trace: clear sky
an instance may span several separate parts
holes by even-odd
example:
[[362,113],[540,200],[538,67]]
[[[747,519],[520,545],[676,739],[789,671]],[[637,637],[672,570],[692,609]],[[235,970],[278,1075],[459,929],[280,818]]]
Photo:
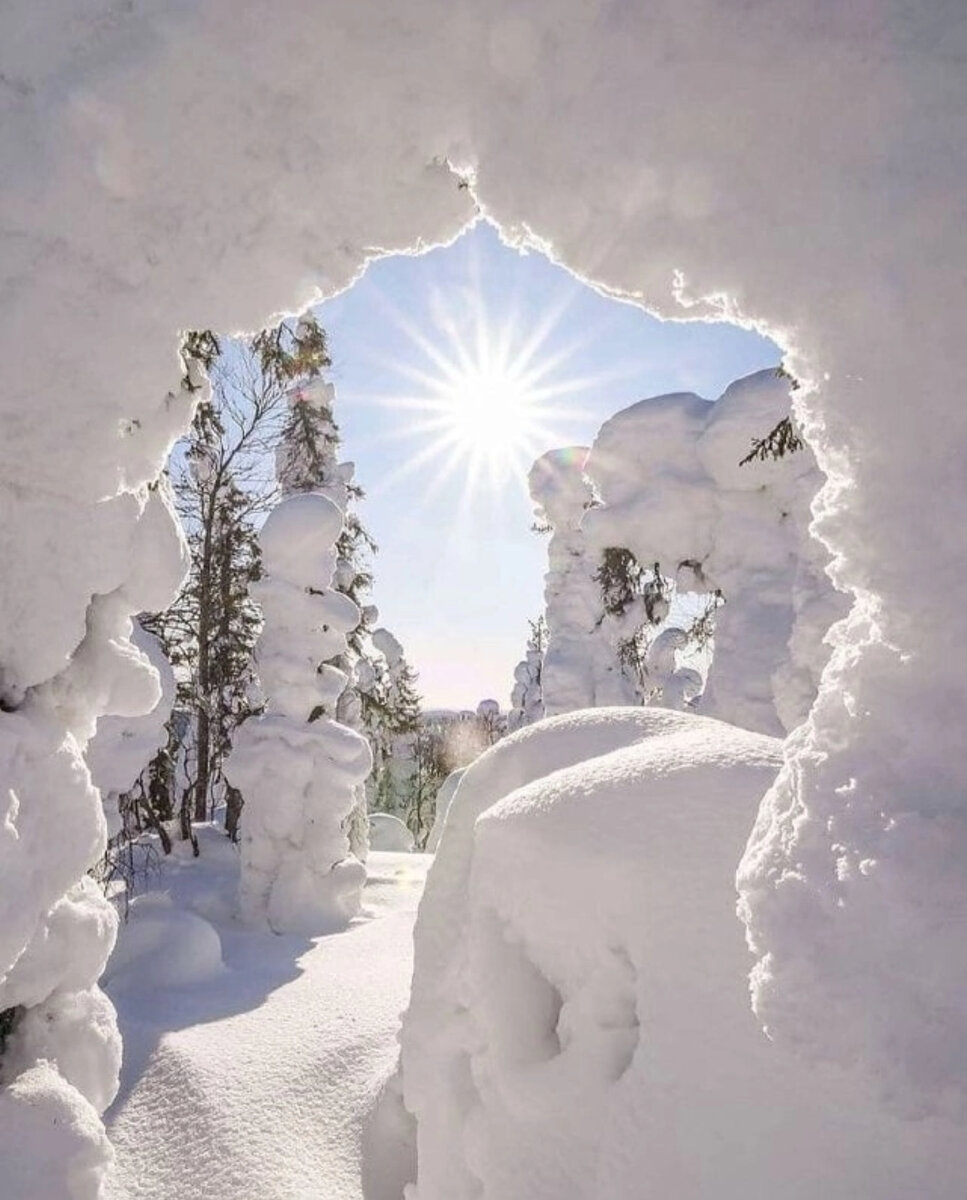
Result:
[[[663,323],[630,306],[602,297],[538,254],[521,255],[503,245],[493,229],[482,222],[452,245],[417,257],[393,257],[376,262],[353,288],[317,310],[329,336],[344,457],[353,460],[366,495],[359,513],[380,546],[374,569],[379,620],[397,635],[419,676],[425,707],[471,708],[488,696],[506,706],[531,619],[541,611],[547,540],[530,531],[533,515],[525,474],[537,454],[564,445],[588,445],[606,417],[647,396],[684,390],[715,398],[732,380],[779,361],[779,350],[767,339],[726,325]],[[472,404],[459,407],[469,390]]]

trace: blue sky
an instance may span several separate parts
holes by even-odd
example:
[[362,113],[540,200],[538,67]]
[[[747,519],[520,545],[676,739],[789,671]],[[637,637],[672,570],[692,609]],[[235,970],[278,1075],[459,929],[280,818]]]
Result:
[[[529,531],[534,516],[524,477],[535,454],[563,445],[588,445],[607,416],[647,396],[685,390],[714,398],[734,379],[779,361],[778,349],[765,338],[726,325],[662,323],[635,308],[598,295],[537,253],[522,255],[504,246],[492,228],[481,222],[452,245],[417,257],[393,257],[376,262],[351,290],[319,307],[319,317],[328,332],[345,458],[353,460],[366,495],[359,513],[381,548],[375,562],[375,597],[381,620],[402,641],[428,707],[471,707],[489,695],[507,706],[515,663],[523,656],[528,620],[541,612],[547,540]],[[488,355],[499,342],[511,364],[524,362],[550,396],[543,403],[555,410],[500,463],[499,478],[472,478],[472,429],[447,450],[413,403],[419,395],[449,395],[444,364]]]

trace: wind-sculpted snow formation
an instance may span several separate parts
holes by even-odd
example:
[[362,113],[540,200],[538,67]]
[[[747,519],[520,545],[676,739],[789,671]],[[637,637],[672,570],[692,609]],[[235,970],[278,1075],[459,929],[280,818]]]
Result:
[[[957,714],[967,706],[965,575],[965,361],[960,349],[965,270],[966,31],[956,4],[810,5],[794,0],[738,7],[729,0],[451,5],[435,0],[341,6],[286,0],[168,0],[126,7],[109,0],[7,0],[0,16],[0,230],[0,354],[2,358],[0,678],[4,802],[9,808],[0,896],[4,979],[50,913],[101,851],[104,823],[83,762],[84,732],[25,694],[69,672],[92,599],[123,587],[133,554],[159,545],[142,523],[146,483],[159,475],[167,449],[191,418],[192,396],[169,393],[179,329],[256,329],[270,316],[347,287],[372,255],[448,241],[481,210],[516,244],[537,245],[599,287],[666,315],[754,322],[777,337],[798,380],[794,414],[825,475],[812,527],[830,552],[833,581],[853,597],[808,719],[790,741],[741,877],[744,911],[758,958],[752,1000],[775,1040],[812,1057],[862,1064],[908,1109],[959,1108],[965,1096],[967,783]],[[15,1179],[37,1144],[5,1135],[4,1164]],[[26,1083],[1,1095],[21,1116]],[[163,606],[178,582],[165,577]]]
[[967,1177],[967,1147],[958,1128],[937,1117],[913,1124],[876,1109],[862,1080],[840,1071],[819,1072],[764,1039],[747,1005],[749,955],[735,915],[734,869],[761,793],[780,767],[781,742],[710,719],[652,708],[572,713],[517,732],[469,767],[457,788],[418,914],[412,998],[401,1035],[404,1103],[415,1118],[418,1169],[411,1200],[612,1200],[616,1197],[741,1200],[778,1195],[794,1200],[907,1200],[911,1195],[956,1200]]
[[265,622],[256,646],[259,679],[267,702],[264,713],[247,721],[238,732],[225,771],[245,798],[239,902],[242,920],[278,931],[317,934],[343,926],[358,910],[366,869],[351,855],[343,823],[355,804],[356,790],[373,767],[369,744],[360,734],[333,719],[347,676],[327,661],[346,652],[346,634],[358,624],[359,610],[350,599],[330,588],[336,563],[335,545],[344,521],[338,506],[321,493],[306,492],[282,500],[267,518],[259,538],[266,578],[252,588]]
[[824,571],[829,557],[809,535],[810,503],[823,481],[808,447],[779,458],[743,462],[755,439],[764,438],[789,412],[789,382],[771,369],[735,382],[714,404],[691,394],[674,394],[641,401],[604,423],[584,467],[602,501],[583,520],[584,554],[594,563],[606,547],[627,547],[643,565],[658,564],[680,589],[722,594],[725,602],[716,610],[714,652],[699,710],[743,727],[777,735],[803,722],[812,703],[830,650],[822,641],[831,624],[846,613],[845,598],[836,592]]

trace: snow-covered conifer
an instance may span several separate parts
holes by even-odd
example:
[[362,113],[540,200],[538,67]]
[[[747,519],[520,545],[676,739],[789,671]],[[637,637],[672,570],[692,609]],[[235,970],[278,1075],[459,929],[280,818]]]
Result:
[[346,675],[330,663],[347,651],[346,634],[358,624],[359,610],[349,598],[331,588],[343,515],[332,501],[315,491],[282,499],[259,532],[265,576],[253,589],[265,619],[257,645],[258,673],[266,702],[265,711],[240,727],[225,771],[246,800],[242,837],[241,914],[244,920],[280,931],[318,933],[345,923],[357,912],[366,869],[350,855],[345,824],[373,761],[367,740],[335,719],[337,701],[346,684]]
[[541,677],[544,711],[548,716],[583,708],[635,702],[635,690],[617,660],[615,650],[602,621],[602,588],[597,576],[600,569],[594,556],[588,556],[582,522],[595,502],[594,490],[584,468],[588,453],[586,448],[574,447],[550,451],[535,462],[529,474],[529,486],[538,519],[537,528],[549,530],[548,569],[545,579],[545,614],[548,630]]
[[[824,550],[808,536],[809,504],[821,480],[810,452],[781,455],[747,453],[759,437],[789,415],[789,382],[768,369],[732,384],[716,403],[683,393],[645,400],[611,417],[597,435],[586,468],[603,503],[588,513],[582,527],[589,553],[604,555],[608,547],[621,546],[638,561],[661,564],[680,590],[706,593],[714,609],[714,649],[705,689],[698,703],[700,711],[763,733],[781,734],[805,718],[829,651],[822,644],[823,633],[842,611],[841,600],[824,574]],[[664,660],[663,675],[671,664],[664,643],[654,652]],[[690,692],[695,681],[681,680]]]
[[542,613],[536,620],[529,622],[530,628],[525,657],[515,668],[515,682],[511,698],[511,709],[507,716],[507,728],[509,732],[540,720],[544,715],[544,706],[542,686],[543,659],[547,644],[547,622]]

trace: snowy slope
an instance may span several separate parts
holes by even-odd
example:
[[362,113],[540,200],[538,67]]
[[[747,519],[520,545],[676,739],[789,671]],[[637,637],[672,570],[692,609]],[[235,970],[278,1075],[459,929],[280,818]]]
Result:
[[429,859],[424,855],[372,853],[363,914],[343,933],[313,941],[240,931],[219,910],[221,896],[232,896],[231,873],[237,869],[235,851],[217,835],[206,839],[201,860],[173,864],[164,881],[173,894],[176,913],[189,906],[210,916],[221,937],[226,969],[214,968],[195,983],[167,988],[140,985],[135,962],[115,973],[113,959],[108,984],[118,1009],[127,1053],[121,1096],[107,1117],[118,1166],[107,1191],[109,1200],[180,1200],[203,1195],[206,1200],[354,1200],[361,1195],[361,1141],[365,1121],[395,1063],[398,1017],[406,1002],[411,966],[411,925]]

